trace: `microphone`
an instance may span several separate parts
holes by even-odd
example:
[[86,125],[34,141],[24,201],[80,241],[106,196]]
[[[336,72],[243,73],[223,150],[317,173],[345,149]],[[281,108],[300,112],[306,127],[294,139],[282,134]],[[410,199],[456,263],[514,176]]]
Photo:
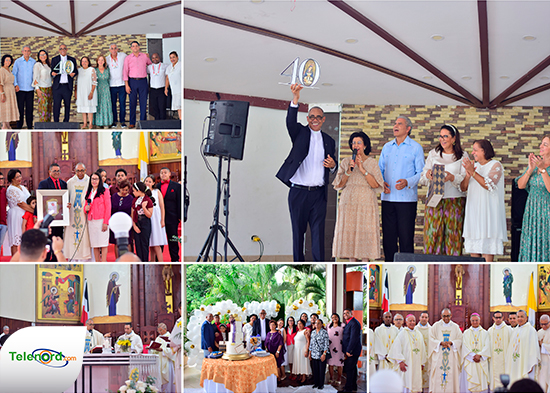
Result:
[[[353,149],[352,161],[353,160],[355,162],[357,155],[358,151],[357,149]],[[354,167],[351,167],[350,170],[353,171]]]

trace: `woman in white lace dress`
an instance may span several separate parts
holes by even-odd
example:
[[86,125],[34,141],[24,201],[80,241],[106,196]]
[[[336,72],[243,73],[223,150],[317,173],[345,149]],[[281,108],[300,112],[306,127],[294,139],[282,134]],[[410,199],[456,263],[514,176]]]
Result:
[[77,112],[83,114],[83,129],[87,127],[92,130],[93,115],[97,110],[97,94],[96,90],[97,82],[97,75],[94,67],[91,67],[90,60],[86,55],[81,60],[81,67],[78,71],[77,82],[75,86],[75,95],[77,108]]
[[492,159],[495,155],[493,147],[488,140],[476,140],[473,145],[472,155],[476,163],[471,162],[468,158],[463,158],[463,165],[467,173],[461,184],[462,191],[467,191],[463,236],[464,240],[464,251],[475,257],[484,257],[487,262],[492,262],[495,255],[503,255],[503,243],[507,241],[506,217],[504,199],[504,177],[503,168],[500,162]]
[[163,258],[161,246],[167,245],[167,237],[165,227],[165,214],[163,198],[160,190],[154,188],[155,180],[154,175],[150,175],[145,178],[144,183],[151,191],[153,196],[158,203],[153,207],[153,214],[151,218],[151,234],[149,244],[151,261],[155,261],[154,255],[157,262],[163,262]]
[[22,224],[23,216],[26,211],[33,213],[34,209],[29,206],[26,201],[30,194],[27,188],[21,184],[22,180],[21,170],[17,169],[10,169],[7,176],[8,183],[11,183],[6,192],[6,196],[8,203],[9,209],[7,213],[8,239],[8,244],[11,248],[11,254],[14,255],[17,251],[18,247],[21,243],[22,229]]

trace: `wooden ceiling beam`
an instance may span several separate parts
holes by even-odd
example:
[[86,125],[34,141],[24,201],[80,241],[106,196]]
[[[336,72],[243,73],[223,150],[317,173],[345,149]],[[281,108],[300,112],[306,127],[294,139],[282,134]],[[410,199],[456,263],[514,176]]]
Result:
[[74,37],[76,36],[76,26],[75,7],[74,0],[70,0],[70,7],[71,27],[71,36]]
[[376,64],[339,51],[310,42],[282,34],[258,27],[245,24],[231,20],[218,17],[188,8],[184,8],[184,14],[193,17],[221,25],[280,40],[312,49],[344,60],[349,61],[394,77],[460,102],[470,106],[481,107],[481,102],[477,99],[473,102],[466,98],[426,83]]
[[84,31],[79,32],[80,35],[90,34],[90,33],[115,24],[120,23],[127,20],[152,12],[160,10],[166,8],[174,6],[180,6],[182,1],[173,1],[175,2],[168,3],[158,6],[136,13],[127,16],[116,20],[106,24]]
[[63,32],[47,27],[39,25],[35,23],[24,20],[8,15],[0,13],[0,18],[3,18],[11,20],[20,23],[35,27],[44,30],[52,32],[61,36],[65,35]]
[[506,89],[490,103],[490,107],[499,107],[505,101],[509,101],[510,95],[524,85],[535,76],[541,72],[549,66],[550,66],[550,56],[546,57],[546,58],[520,78],[509,87]]
[[480,100],[463,87],[457,83],[417,53],[361,13],[342,0],[326,0],[330,3],[354,19],[373,32],[410,58],[452,88],[461,94],[467,99],[478,106],[482,104]]
[[69,32],[58,25],[38,12],[23,3],[22,1],[18,0],[11,0],[13,3],[21,7],[32,14],[39,18],[43,20],[47,23],[59,30],[59,31],[63,33],[60,35],[72,36]]
[[[116,9],[125,3],[128,0],[120,0],[114,5],[82,29],[76,34],[76,37],[79,37],[90,28],[110,14]],[[70,0],[73,1],[75,0]]]
[[482,100],[483,106],[488,107],[490,104],[490,80],[489,57],[488,21],[487,10],[487,0],[478,0],[477,4],[478,8],[478,18],[480,41],[481,74],[482,78]]
[[532,89],[502,101],[499,103],[498,107],[502,107],[525,98],[532,96],[550,89],[550,83],[548,83]]

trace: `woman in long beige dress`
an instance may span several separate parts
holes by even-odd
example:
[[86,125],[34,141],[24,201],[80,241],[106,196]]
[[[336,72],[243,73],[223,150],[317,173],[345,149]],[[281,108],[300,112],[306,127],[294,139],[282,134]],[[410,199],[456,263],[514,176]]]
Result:
[[10,122],[19,120],[19,115],[14,84],[14,75],[10,72],[10,67],[13,63],[13,57],[7,54],[2,57],[1,62],[2,64],[0,70],[0,121],[2,124],[2,129],[11,129],[9,124]]
[[335,190],[342,190],[339,203],[338,214],[333,243],[333,257],[354,261],[361,260],[376,259],[380,257],[380,221],[377,194],[383,191],[383,178],[376,160],[369,156],[371,149],[370,138],[363,132],[357,132],[350,135],[349,144],[351,151],[357,149],[357,155],[355,161],[351,157],[347,157],[342,160],[336,177],[333,182]]

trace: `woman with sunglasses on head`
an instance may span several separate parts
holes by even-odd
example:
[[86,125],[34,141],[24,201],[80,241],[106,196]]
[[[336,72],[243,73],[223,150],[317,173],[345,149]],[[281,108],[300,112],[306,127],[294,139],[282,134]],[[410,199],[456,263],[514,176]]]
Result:
[[426,206],[424,218],[424,253],[438,255],[451,255],[455,256],[462,255],[463,242],[462,235],[466,200],[465,195],[460,188],[466,173],[462,165],[463,158],[469,155],[461,148],[460,134],[457,128],[451,124],[444,124],[439,131],[438,145],[429,152],[419,183],[423,185],[429,186],[433,180],[433,171],[434,165],[445,165],[444,192],[443,198],[434,206]]

